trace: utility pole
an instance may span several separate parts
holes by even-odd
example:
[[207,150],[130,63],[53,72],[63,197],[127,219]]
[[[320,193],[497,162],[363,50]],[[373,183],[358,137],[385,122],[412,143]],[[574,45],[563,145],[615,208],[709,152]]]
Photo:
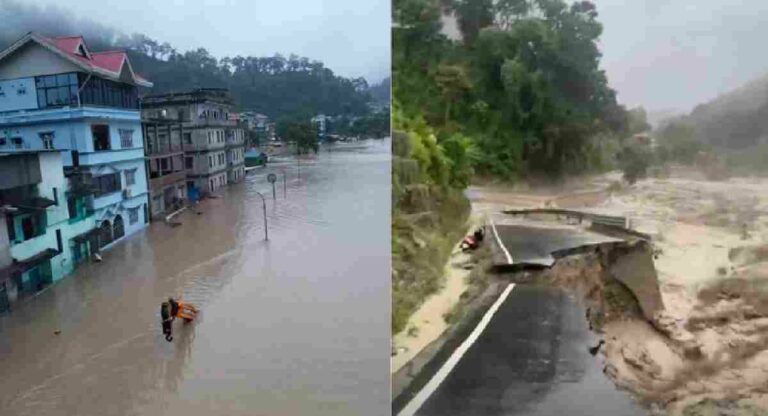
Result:
[[255,192],[261,197],[263,204],[264,227],[265,235],[265,241],[268,241],[267,217],[266,204],[264,195],[257,191]]
[[283,178],[284,188],[284,198],[287,198],[287,184],[286,173],[285,169],[282,169]]

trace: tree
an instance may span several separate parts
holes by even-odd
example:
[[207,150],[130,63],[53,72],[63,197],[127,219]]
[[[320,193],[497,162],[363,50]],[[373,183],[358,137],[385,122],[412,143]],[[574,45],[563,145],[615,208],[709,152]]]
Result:
[[297,153],[307,153],[311,150],[317,153],[319,149],[316,132],[313,124],[309,121],[301,121],[294,119],[292,120],[283,120],[279,121],[276,127],[277,133],[282,140],[295,143],[297,149]]
[[444,123],[447,124],[450,117],[451,105],[459,100],[467,93],[471,90],[471,84],[466,72],[462,66],[456,65],[449,65],[443,64],[438,67],[434,76],[435,80],[441,91],[445,102],[445,114]]
[[625,180],[633,185],[638,180],[646,177],[648,167],[651,165],[653,157],[652,153],[648,147],[633,141],[623,146],[618,156],[620,167],[623,172]]
[[677,120],[669,123],[662,127],[656,134],[660,148],[669,159],[682,163],[689,164],[694,163],[697,154],[703,149],[702,143],[697,140],[695,130],[693,126],[682,120]]
[[645,132],[651,129],[652,127],[647,120],[647,115],[645,109],[642,107],[637,107],[628,111],[627,112],[627,125],[628,134],[632,135]]

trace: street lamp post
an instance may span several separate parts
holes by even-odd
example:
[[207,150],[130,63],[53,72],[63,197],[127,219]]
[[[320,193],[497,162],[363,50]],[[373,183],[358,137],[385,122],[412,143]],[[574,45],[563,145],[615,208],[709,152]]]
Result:
[[264,195],[257,191],[255,192],[261,197],[263,204],[264,225],[265,233],[265,241],[268,241],[267,217],[266,204]]
[[283,178],[284,190],[284,198],[287,198],[287,184],[286,173],[285,169],[282,169]]

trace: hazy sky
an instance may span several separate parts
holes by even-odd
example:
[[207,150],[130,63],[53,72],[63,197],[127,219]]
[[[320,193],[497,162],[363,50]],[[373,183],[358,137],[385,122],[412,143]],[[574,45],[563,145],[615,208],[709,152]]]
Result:
[[687,111],[697,104],[702,103],[768,72],[768,0],[595,0],[604,28],[601,45],[604,56],[602,66],[607,71],[611,85],[619,92],[619,101],[629,106],[642,105],[649,110],[677,109]]
[[[286,56],[292,53],[321,61],[336,73],[348,77],[364,76],[370,81],[378,82],[390,73],[390,0],[196,0],[192,1],[172,0],[79,0],[66,2],[66,8],[76,14],[129,33],[140,32],[160,41],[166,41],[181,51],[203,47],[216,57],[240,55],[269,56],[278,53]],[[65,7],[64,2],[53,0],[35,0],[38,4]]]

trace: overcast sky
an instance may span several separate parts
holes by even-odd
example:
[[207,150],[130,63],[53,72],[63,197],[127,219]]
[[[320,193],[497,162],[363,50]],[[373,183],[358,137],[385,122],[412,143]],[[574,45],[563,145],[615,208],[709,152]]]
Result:
[[[66,8],[76,14],[116,28],[127,33],[143,33],[156,40],[168,42],[180,51],[203,47],[216,57],[240,55],[269,56],[279,53],[286,56],[292,53],[321,61],[336,73],[348,77],[364,76],[370,81],[377,82],[390,74],[390,0],[197,0],[191,1],[171,0],[79,0],[67,2]],[[66,7],[60,0],[34,0],[39,4]]]
[[602,66],[607,71],[611,84],[618,92],[620,102],[628,106],[643,105],[646,109],[654,111],[672,109],[688,111],[697,104],[710,100],[719,94],[733,89],[763,74],[768,72],[768,0],[595,0],[604,28],[601,45],[604,56]]

